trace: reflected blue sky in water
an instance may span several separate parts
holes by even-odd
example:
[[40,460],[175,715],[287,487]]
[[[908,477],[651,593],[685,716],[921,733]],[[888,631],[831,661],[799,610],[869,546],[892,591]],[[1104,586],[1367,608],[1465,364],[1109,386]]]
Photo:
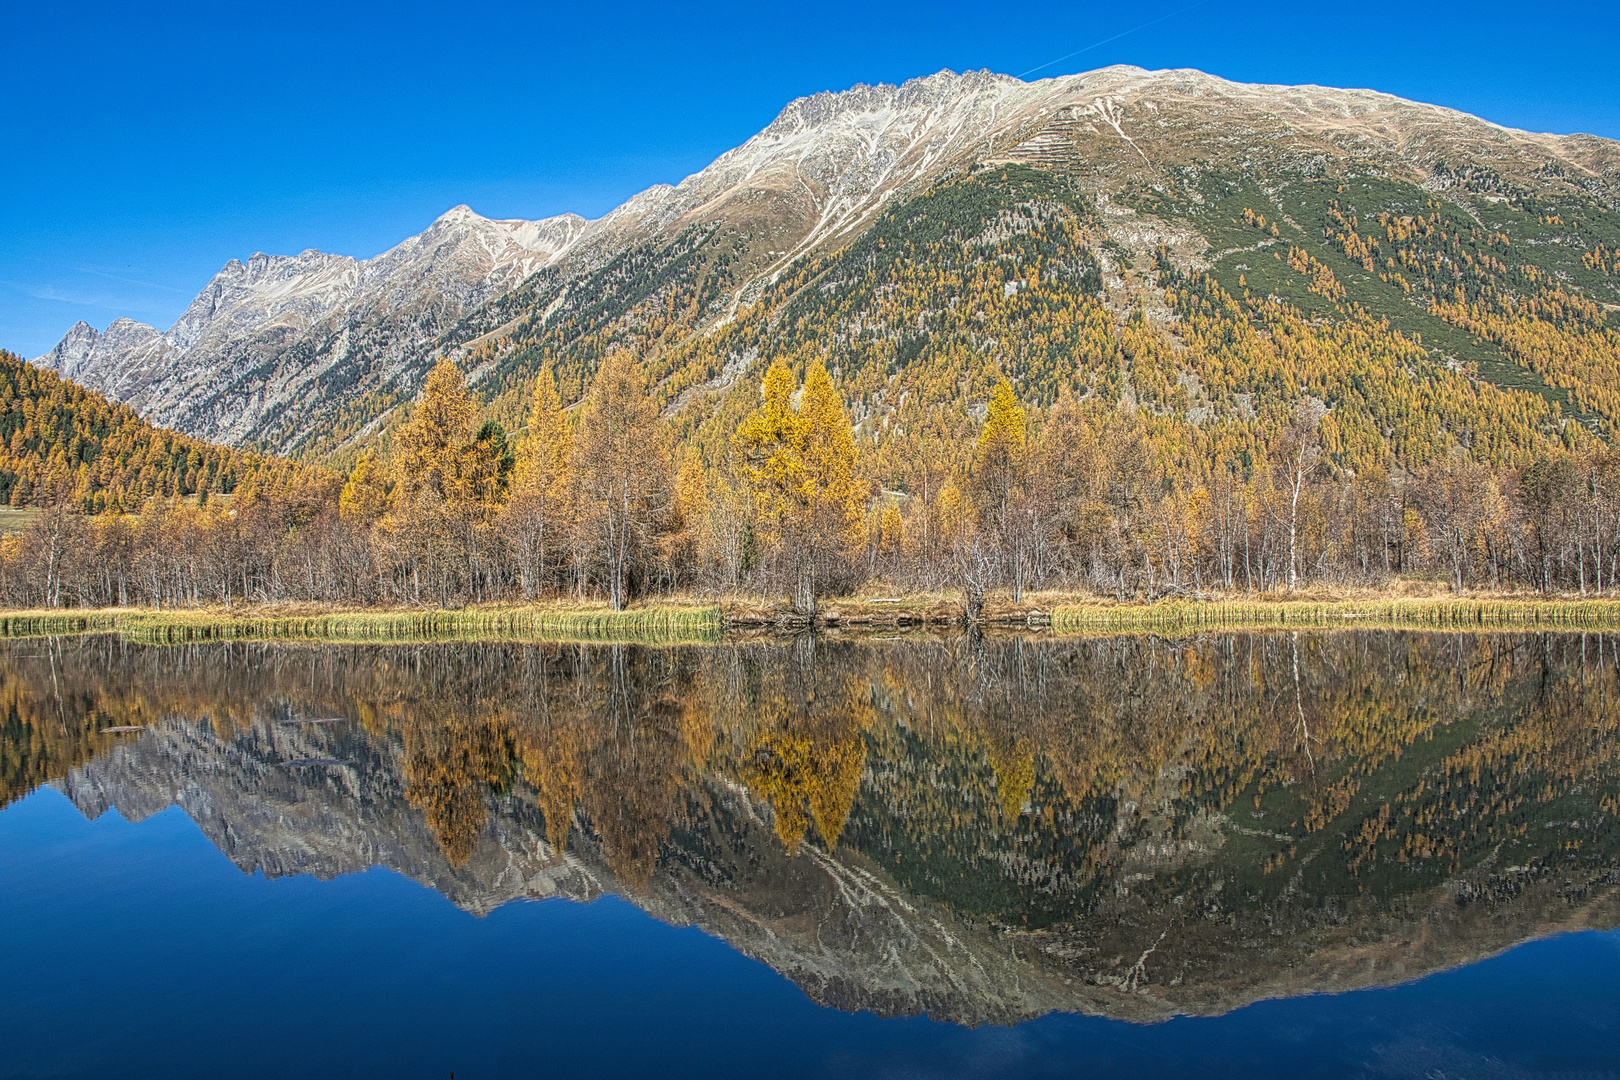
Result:
[[816,1006],[788,981],[697,929],[669,927],[615,897],[584,905],[560,900],[509,904],[480,919],[430,890],[381,869],[328,881],[242,875],[177,808],[132,826],[111,812],[92,823],[55,791],[41,790],[0,812],[0,930],[11,976],[0,998],[0,1076],[458,1076],[879,1076],[1533,1076],[1569,1073],[1620,1075],[1620,934],[1585,933],[1532,942],[1491,960],[1394,988],[1260,1003],[1216,1019],[1180,1019],[1151,1026],[1059,1014],[1010,1028],[962,1028],[921,1018],[889,1020]]

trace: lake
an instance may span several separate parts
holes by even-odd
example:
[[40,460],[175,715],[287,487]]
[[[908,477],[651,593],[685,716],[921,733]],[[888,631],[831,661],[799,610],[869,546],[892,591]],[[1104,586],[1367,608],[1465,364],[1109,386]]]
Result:
[[11,976],[0,993],[0,1076],[255,1077],[759,1076],[1512,1077],[1620,1074],[1620,635],[1336,632],[1074,638],[802,635],[687,646],[475,643],[134,645],[105,635],[0,641],[0,939]]

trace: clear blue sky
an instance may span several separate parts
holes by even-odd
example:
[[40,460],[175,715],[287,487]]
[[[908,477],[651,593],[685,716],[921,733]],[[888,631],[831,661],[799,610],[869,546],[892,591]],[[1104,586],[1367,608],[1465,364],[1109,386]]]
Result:
[[289,254],[309,247],[366,257],[392,246],[459,202],[489,216],[538,218],[570,210],[595,217],[651,183],[677,181],[759,130],[793,97],[863,82],[896,82],[937,71],[986,68],[1015,75],[1104,41],[1037,72],[1035,78],[1126,62],[1150,68],[1195,67],[1233,80],[1366,87],[1462,109],[1500,123],[1539,131],[1620,134],[1620,2],[1554,5],[1209,0],[1177,14],[1180,4],[1025,3],[569,4],[262,2],[92,3],[10,0],[0,6],[6,85],[0,107],[0,346],[30,357],[45,351],[79,318],[99,328],[123,314],[166,328],[220,265],[258,250]]

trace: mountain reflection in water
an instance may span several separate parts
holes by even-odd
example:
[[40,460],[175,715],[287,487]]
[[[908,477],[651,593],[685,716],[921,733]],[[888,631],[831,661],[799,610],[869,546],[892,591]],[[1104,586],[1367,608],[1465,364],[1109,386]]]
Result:
[[451,644],[385,647],[273,645],[135,646],[107,638],[45,639],[0,645],[0,800],[51,781],[90,817],[114,807],[134,821],[177,803],[242,870],[325,877],[386,865],[479,914],[518,897],[620,895],[667,923],[698,926],[794,980],[812,999],[844,1009],[1004,1024],[1059,1009],[1137,1020],[1226,1011],[1259,998],[1397,982],[1562,929],[1616,926],[1620,882],[1615,824],[1620,790],[1620,641],[1599,635],[1342,633],[1076,639],[802,638],[695,647]]

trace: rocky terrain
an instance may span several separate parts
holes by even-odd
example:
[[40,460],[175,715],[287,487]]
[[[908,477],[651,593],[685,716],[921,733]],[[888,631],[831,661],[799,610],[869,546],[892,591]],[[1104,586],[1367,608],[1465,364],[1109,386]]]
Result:
[[461,205],[445,213],[424,232],[369,260],[308,250],[296,256],[254,254],[245,263],[232,259],[208,284],[166,332],[126,319],[117,320],[102,334],[82,322],[37,363],[132,407],[154,423],[235,445],[252,436],[267,411],[297,401],[332,364],[359,354],[383,378],[394,373],[406,352],[491,297],[498,296],[556,258],[578,238],[586,223],[572,214],[536,222],[488,220]]
[[452,865],[419,813],[406,802],[396,754],[364,737],[309,738],[292,727],[262,727],[246,738],[223,742],[203,727],[177,724],[144,736],[67,775],[60,787],[82,812],[94,817],[113,809],[135,822],[177,804],[243,873],[308,874],[322,879],[383,866],[436,890],[461,908],[480,915],[510,901],[561,898],[580,902],[615,892],[671,925],[695,925],[786,975],[821,1003],[894,1015],[925,1013],[969,1023],[1008,1022],[1079,1004],[1058,978],[1027,963],[1016,948],[918,898],[904,896],[860,858],[806,849],[789,858],[772,832],[769,807],[759,805],[745,790],[718,780],[706,787],[708,837],[678,837],[648,882],[625,881],[614,871],[588,821],[576,820],[566,852],[551,847],[542,813],[531,800],[515,794],[495,801],[488,831],[465,864]]

